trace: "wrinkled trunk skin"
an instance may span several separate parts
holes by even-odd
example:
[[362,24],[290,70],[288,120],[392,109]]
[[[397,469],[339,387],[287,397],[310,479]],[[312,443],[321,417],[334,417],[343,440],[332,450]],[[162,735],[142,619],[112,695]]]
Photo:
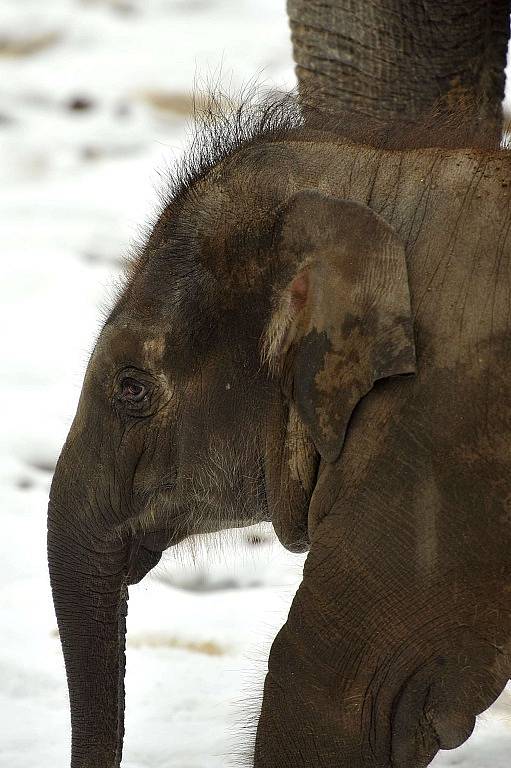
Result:
[[89,371],[84,384],[76,416],[58,462],[52,484],[48,512],[48,557],[51,586],[66,669],[70,701],[72,734],[71,768],[117,768],[121,760],[124,712],[124,654],[127,605],[127,585],[129,581],[131,543],[117,533],[124,479],[113,466],[111,438],[117,444],[121,441],[114,425],[105,431],[109,416],[108,405],[92,401],[95,383]]
[[502,105],[511,3],[507,0],[456,0],[440,3],[435,0],[414,0],[404,3],[399,0],[370,0],[366,3],[354,3],[350,0],[288,0],[287,4],[300,91],[325,104],[334,111],[354,113],[381,120],[405,119],[415,123],[433,111],[448,114],[461,113],[472,128],[471,142],[483,146],[498,145],[502,131]]
[[115,545],[103,539],[80,522],[79,510],[67,510],[50,503],[48,518],[48,553],[51,585],[66,668],[70,700],[72,732],[72,768],[115,768],[120,765],[123,733],[124,699],[124,660],[125,626],[127,610],[126,551],[124,544]]

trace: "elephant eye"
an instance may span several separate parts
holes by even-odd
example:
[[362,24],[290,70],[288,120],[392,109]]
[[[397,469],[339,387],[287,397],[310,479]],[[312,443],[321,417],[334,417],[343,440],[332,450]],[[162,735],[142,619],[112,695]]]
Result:
[[121,396],[123,400],[130,402],[140,402],[144,397],[146,393],[146,387],[140,382],[130,377],[124,377],[121,382]]

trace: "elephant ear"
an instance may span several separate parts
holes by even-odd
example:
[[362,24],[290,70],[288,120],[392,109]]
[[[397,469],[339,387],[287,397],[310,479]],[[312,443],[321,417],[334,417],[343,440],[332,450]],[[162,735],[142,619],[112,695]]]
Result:
[[321,457],[328,462],[336,461],[341,451],[349,419],[358,401],[372,388],[375,381],[388,377],[416,372],[416,367],[407,270],[404,247],[394,230],[377,214],[368,207],[356,202],[329,197],[314,191],[305,191],[296,194],[279,213],[276,230],[279,258],[286,266],[288,283],[276,298],[276,306],[265,337],[266,356],[273,365],[281,367],[288,379],[288,391]]

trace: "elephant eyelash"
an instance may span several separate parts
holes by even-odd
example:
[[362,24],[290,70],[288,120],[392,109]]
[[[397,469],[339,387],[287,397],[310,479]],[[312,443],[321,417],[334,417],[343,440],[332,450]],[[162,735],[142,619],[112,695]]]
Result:
[[[152,377],[144,370],[130,366],[122,369],[116,375],[111,397],[112,405],[117,412],[123,415],[133,416],[142,418],[148,416],[147,410],[157,399],[155,396],[155,385]],[[140,386],[144,392],[138,400],[135,396],[132,400],[124,394],[123,389],[125,385],[135,387]]]
[[148,392],[140,401],[131,401],[122,399],[118,394],[114,395],[113,400],[113,406],[116,411],[122,414],[140,418],[144,418],[148,416],[147,410],[151,403],[151,398]]

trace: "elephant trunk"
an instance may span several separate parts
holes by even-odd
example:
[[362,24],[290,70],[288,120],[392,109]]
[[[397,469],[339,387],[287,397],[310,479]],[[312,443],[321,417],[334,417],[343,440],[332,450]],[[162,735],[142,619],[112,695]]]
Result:
[[70,513],[51,499],[48,512],[48,554],[51,585],[66,668],[71,710],[72,740],[71,768],[115,768],[120,765],[124,727],[125,626],[127,611],[127,549],[124,543],[108,540],[108,536],[101,536],[101,528],[84,523],[87,516]]
[[410,2],[405,5],[392,0],[354,4],[349,0],[327,0],[323,3],[304,0],[288,0],[287,5],[300,90],[305,97],[312,95],[331,110],[386,121],[404,120],[411,124],[419,124],[431,114],[462,114],[464,140],[486,146],[499,146],[502,134],[502,101],[504,94],[506,56],[509,31],[509,0],[454,0],[450,3]]

